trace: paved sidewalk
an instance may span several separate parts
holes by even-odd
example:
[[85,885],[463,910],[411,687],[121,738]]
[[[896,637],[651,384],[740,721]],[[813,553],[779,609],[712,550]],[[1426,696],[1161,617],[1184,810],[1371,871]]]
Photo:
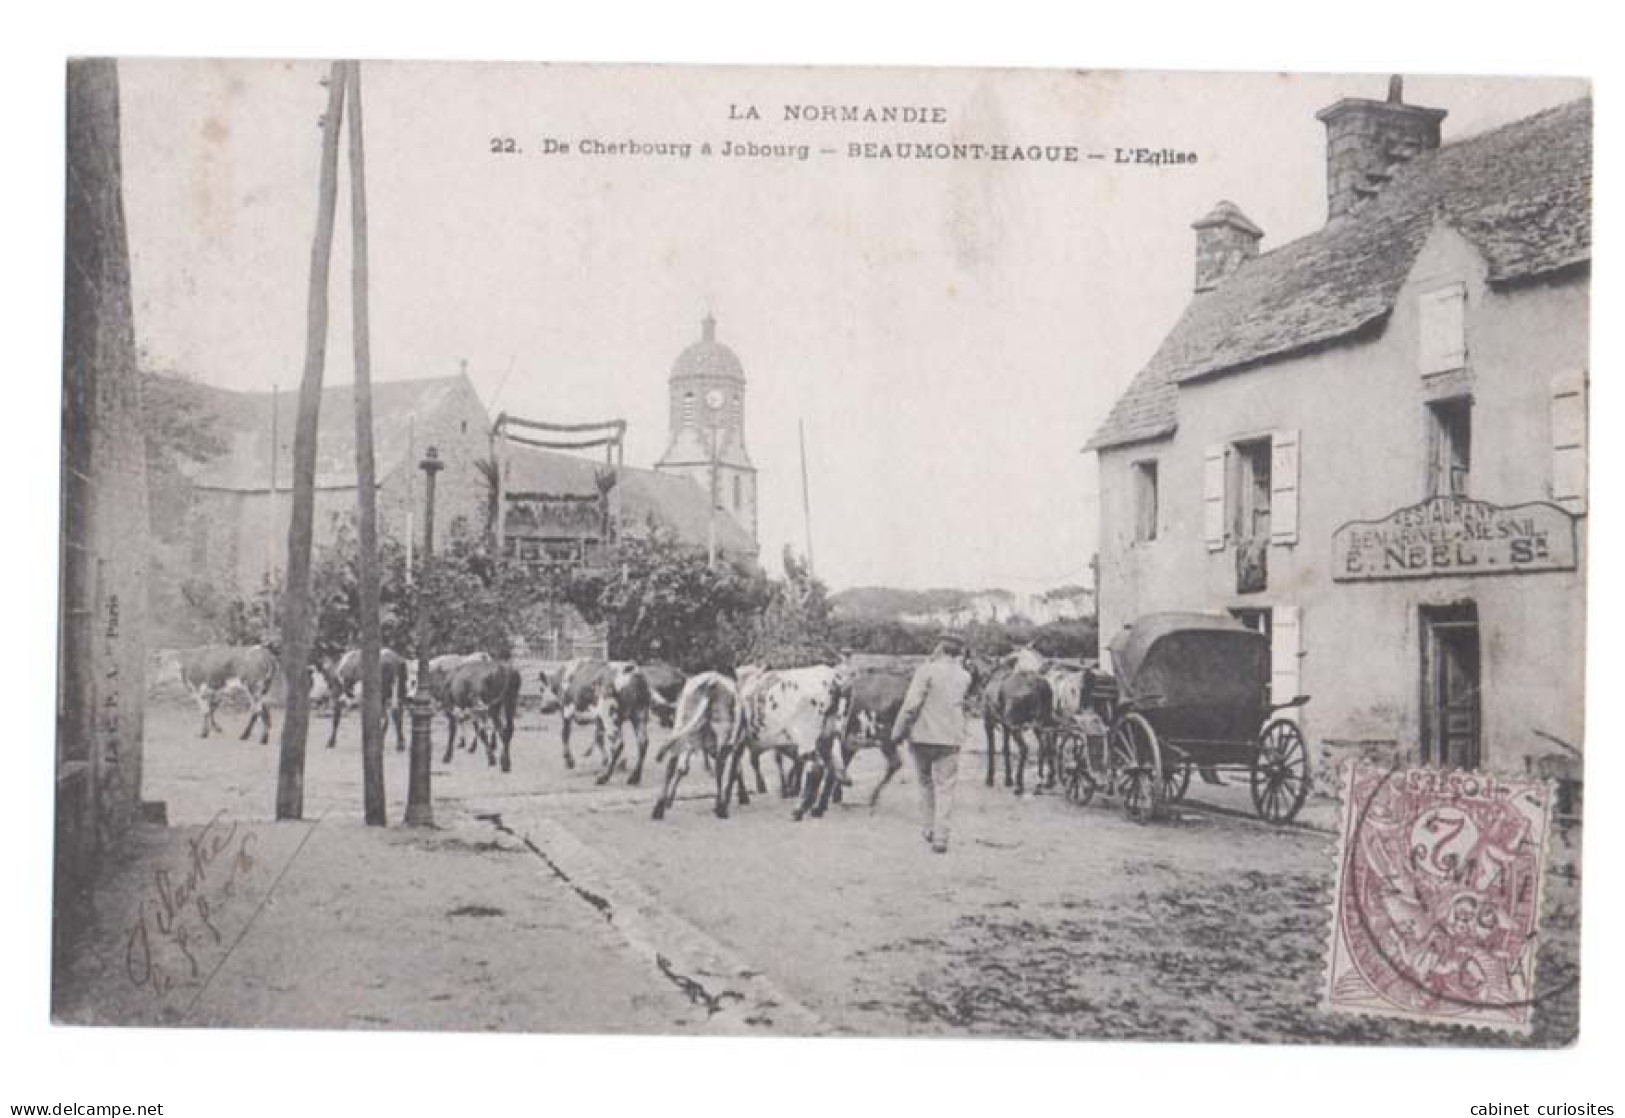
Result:
[[709,1011],[626,949],[622,937],[516,840],[443,807],[441,829],[422,832],[364,827],[355,817],[330,815],[312,823],[239,822],[224,814],[207,826],[141,828],[99,895],[97,919],[55,985],[53,1017],[60,1023],[581,1032],[650,1031],[679,1032],[708,1027]]

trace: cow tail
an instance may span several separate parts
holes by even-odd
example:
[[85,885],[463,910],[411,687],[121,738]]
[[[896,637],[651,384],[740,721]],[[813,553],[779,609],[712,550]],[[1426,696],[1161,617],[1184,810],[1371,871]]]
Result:
[[697,732],[702,722],[709,718],[716,681],[706,681],[693,692],[696,701],[689,719],[681,725],[676,727],[656,755],[655,764],[661,763],[672,749]]
[[516,714],[522,682],[521,673],[516,669],[509,668],[502,704],[503,732],[504,740],[511,740],[515,730]]

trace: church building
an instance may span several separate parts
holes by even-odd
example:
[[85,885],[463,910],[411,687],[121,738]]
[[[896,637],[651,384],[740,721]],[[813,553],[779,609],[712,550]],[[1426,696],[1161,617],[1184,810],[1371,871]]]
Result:
[[745,378],[742,364],[733,350],[716,339],[716,319],[709,314],[702,321],[701,338],[684,349],[675,361],[669,378],[670,438],[667,450],[655,467],[659,471],[687,476],[704,488],[715,486],[714,497],[718,506],[729,514],[754,541],[757,535],[757,474],[746,447],[744,431]]

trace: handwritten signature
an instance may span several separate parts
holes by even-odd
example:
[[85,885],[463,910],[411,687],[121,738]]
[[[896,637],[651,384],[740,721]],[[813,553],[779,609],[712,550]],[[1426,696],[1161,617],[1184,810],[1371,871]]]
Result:
[[133,985],[148,988],[161,999],[180,982],[201,978],[200,950],[223,945],[224,939],[215,919],[236,893],[238,882],[255,868],[255,835],[248,831],[239,836],[239,824],[227,819],[223,808],[194,836],[187,839],[188,857],[185,871],[178,875],[163,867],[155,870],[149,893],[144,896],[126,937],[125,970]]

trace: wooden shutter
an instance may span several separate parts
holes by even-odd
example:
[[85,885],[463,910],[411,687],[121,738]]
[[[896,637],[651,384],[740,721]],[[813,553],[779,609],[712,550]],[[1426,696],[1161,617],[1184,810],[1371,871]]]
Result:
[[1465,285],[1458,283],[1423,293],[1419,298],[1419,371],[1424,375],[1464,368],[1466,363],[1465,316]]
[[1552,499],[1575,513],[1584,513],[1587,481],[1587,392],[1585,373],[1563,373],[1553,378],[1551,388]]
[[1225,544],[1226,511],[1225,507],[1226,481],[1226,447],[1222,444],[1216,444],[1208,447],[1204,454],[1203,481],[1203,520],[1206,545],[1209,551],[1222,550]]
[[1294,544],[1298,541],[1300,433],[1297,429],[1274,431],[1271,442],[1271,507],[1270,512],[1271,544]]
[[[1273,608],[1271,620],[1271,702],[1278,703],[1288,701],[1300,693],[1300,659],[1302,648],[1301,623],[1301,610],[1299,606],[1279,605]],[[1299,716],[1298,708],[1280,712],[1280,716],[1297,721]]]

